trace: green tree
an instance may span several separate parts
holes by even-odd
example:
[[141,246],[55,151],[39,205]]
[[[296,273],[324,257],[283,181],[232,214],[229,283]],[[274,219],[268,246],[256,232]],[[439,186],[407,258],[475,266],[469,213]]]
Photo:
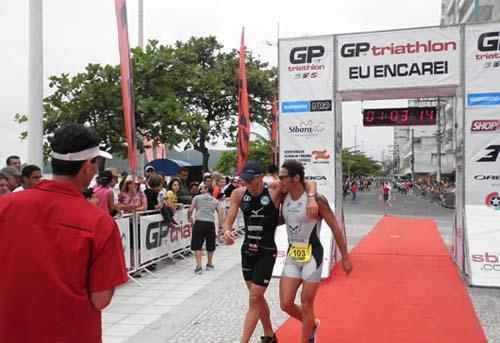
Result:
[[[263,168],[264,168],[271,163],[271,146],[270,141],[260,139],[250,141],[249,154],[248,160],[256,160],[260,162]],[[216,165],[216,170],[226,175],[231,175],[234,171],[237,165],[237,153],[236,149],[232,149],[227,151],[222,154]]]
[[377,176],[382,175],[383,171],[380,163],[367,157],[363,154],[358,152],[354,153],[347,148],[342,150],[343,172],[343,176]]
[[[238,54],[236,50],[225,53],[215,37],[193,38],[184,43],[179,41],[173,46],[161,45],[156,41],[150,41],[144,50],[137,48],[132,50],[132,64],[135,100],[136,125],[139,147],[142,147],[142,137],[149,133],[152,137],[159,136],[170,148],[186,141],[185,150],[192,147],[203,154],[203,169],[208,170],[208,146],[212,143],[223,141],[229,145],[234,143],[237,131],[237,104]],[[123,118],[119,71],[119,66],[88,64],[84,71],[72,77],[67,74],[51,76],[49,86],[54,92],[44,99],[44,128],[46,157],[49,151],[48,144],[55,129],[68,122],[84,123],[99,132],[103,148],[123,156],[127,155]],[[270,131],[272,93],[276,83],[276,70],[254,58],[249,51],[247,55],[247,72],[251,120]],[[17,114],[16,121],[22,122],[27,120],[26,116]]]
[[[236,50],[226,53],[222,51],[223,47],[214,36],[200,38],[192,38],[185,43],[176,42],[176,55],[180,63],[180,72],[186,81],[186,87],[178,91],[179,98],[183,105],[194,117],[203,119],[187,125],[184,135],[189,140],[188,147],[192,147],[203,154],[203,169],[207,171],[209,157],[208,146],[212,143],[222,140],[229,146],[234,146],[237,133],[238,79],[239,56]],[[260,124],[270,132],[272,95],[276,84],[276,68],[269,68],[268,63],[263,63],[253,57],[250,51],[246,53],[246,65],[251,122]]]

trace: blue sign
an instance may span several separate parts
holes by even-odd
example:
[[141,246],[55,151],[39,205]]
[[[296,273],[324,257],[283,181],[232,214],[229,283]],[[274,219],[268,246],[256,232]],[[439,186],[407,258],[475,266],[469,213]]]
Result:
[[281,113],[295,113],[310,112],[310,101],[297,101],[295,102],[282,102],[282,108]]
[[467,94],[467,106],[487,106],[500,105],[500,92],[495,92],[497,93],[479,93]]

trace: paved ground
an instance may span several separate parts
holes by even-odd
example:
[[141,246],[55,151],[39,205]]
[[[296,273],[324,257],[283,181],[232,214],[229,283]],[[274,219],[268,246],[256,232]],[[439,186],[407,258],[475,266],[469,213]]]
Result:
[[[197,276],[193,272],[193,257],[173,263],[163,263],[155,274],[156,278],[145,276],[139,280],[144,284],[141,288],[130,282],[118,290],[112,304],[103,313],[103,325],[104,343],[122,342],[153,343],[159,342],[172,343],[195,343],[200,342],[226,343],[239,342],[243,322],[247,306],[247,292],[241,276],[239,256],[239,241],[236,245],[219,247],[216,252],[215,263],[216,269]],[[407,196],[397,196],[393,207],[385,207],[375,192],[360,194],[357,204],[352,204],[349,200],[345,202],[346,225],[350,249],[361,240],[382,217],[384,213],[419,218],[432,218],[437,222],[444,240],[448,246],[451,239],[452,221],[453,210],[448,210],[422,200]],[[500,289],[468,288],[476,311],[490,342],[500,342]],[[273,280],[266,294],[272,313],[272,322],[277,327],[288,317],[279,310],[277,280]],[[261,333],[259,328],[255,335],[256,340]]]

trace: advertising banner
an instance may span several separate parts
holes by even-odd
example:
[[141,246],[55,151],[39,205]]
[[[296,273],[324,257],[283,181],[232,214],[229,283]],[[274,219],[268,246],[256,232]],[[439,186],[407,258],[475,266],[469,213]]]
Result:
[[465,31],[465,91],[466,95],[465,128],[465,208],[466,240],[468,244],[468,263],[470,270],[470,284],[481,286],[500,286],[500,161],[499,157],[500,149],[500,86],[498,81],[500,77],[500,24],[496,23],[466,26]]
[[[306,179],[316,181],[319,193],[325,195],[333,209],[335,205],[335,124],[333,100],[334,66],[334,36],[320,36],[279,41],[280,70],[280,92],[279,149],[280,163],[292,159],[301,162],[304,166]],[[277,231],[275,238],[278,248],[278,254],[273,275],[279,277],[281,274],[288,247],[288,240],[285,226],[280,226]],[[332,235],[327,225],[323,224],[320,236],[321,241],[325,250],[325,259],[322,274],[323,278],[330,276]]]
[[334,164],[335,150],[335,141],[333,99],[333,60],[334,56],[333,47],[333,36],[322,36],[290,40],[283,40],[279,42],[280,62],[280,119],[279,126],[280,148],[280,161],[293,159],[301,162],[304,166],[307,179],[315,180],[318,185],[318,191],[326,196],[332,207],[334,206],[335,176]]
[[168,228],[160,214],[141,216],[139,223],[140,257],[140,263],[143,264],[165,255],[170,255],[179,250],[183,250],[190,247],[192,231],[192,226],[187,220],[187,210],[176,211],[174,218],[181,226],[181,230],[173,230]]
[[455,85],[460,85],[460,36],[459,27],[440,27],[384,32],[377,32],[349,35],[337,35],[338,88],[340,92],[353,91],[394,89],[405,88],[435,87]]
[[132,216],[127,218],[122,218],[115,220],[118,227],[120,233],[125,261],[126,268],[129,269],[131,266],[131,255],[130,236],[132,221]]

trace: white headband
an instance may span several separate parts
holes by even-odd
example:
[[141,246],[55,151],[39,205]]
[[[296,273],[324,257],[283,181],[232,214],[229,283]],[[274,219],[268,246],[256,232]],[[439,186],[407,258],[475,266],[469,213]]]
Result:
[[59,160],[70,161],[85,161],[85,160],[100,156],[106,159],[112,159],[112,155],[104,151],[101,151],[98,146],[76,152],[71,153],[61,154],[56,152],[52,152],[52,157]]

